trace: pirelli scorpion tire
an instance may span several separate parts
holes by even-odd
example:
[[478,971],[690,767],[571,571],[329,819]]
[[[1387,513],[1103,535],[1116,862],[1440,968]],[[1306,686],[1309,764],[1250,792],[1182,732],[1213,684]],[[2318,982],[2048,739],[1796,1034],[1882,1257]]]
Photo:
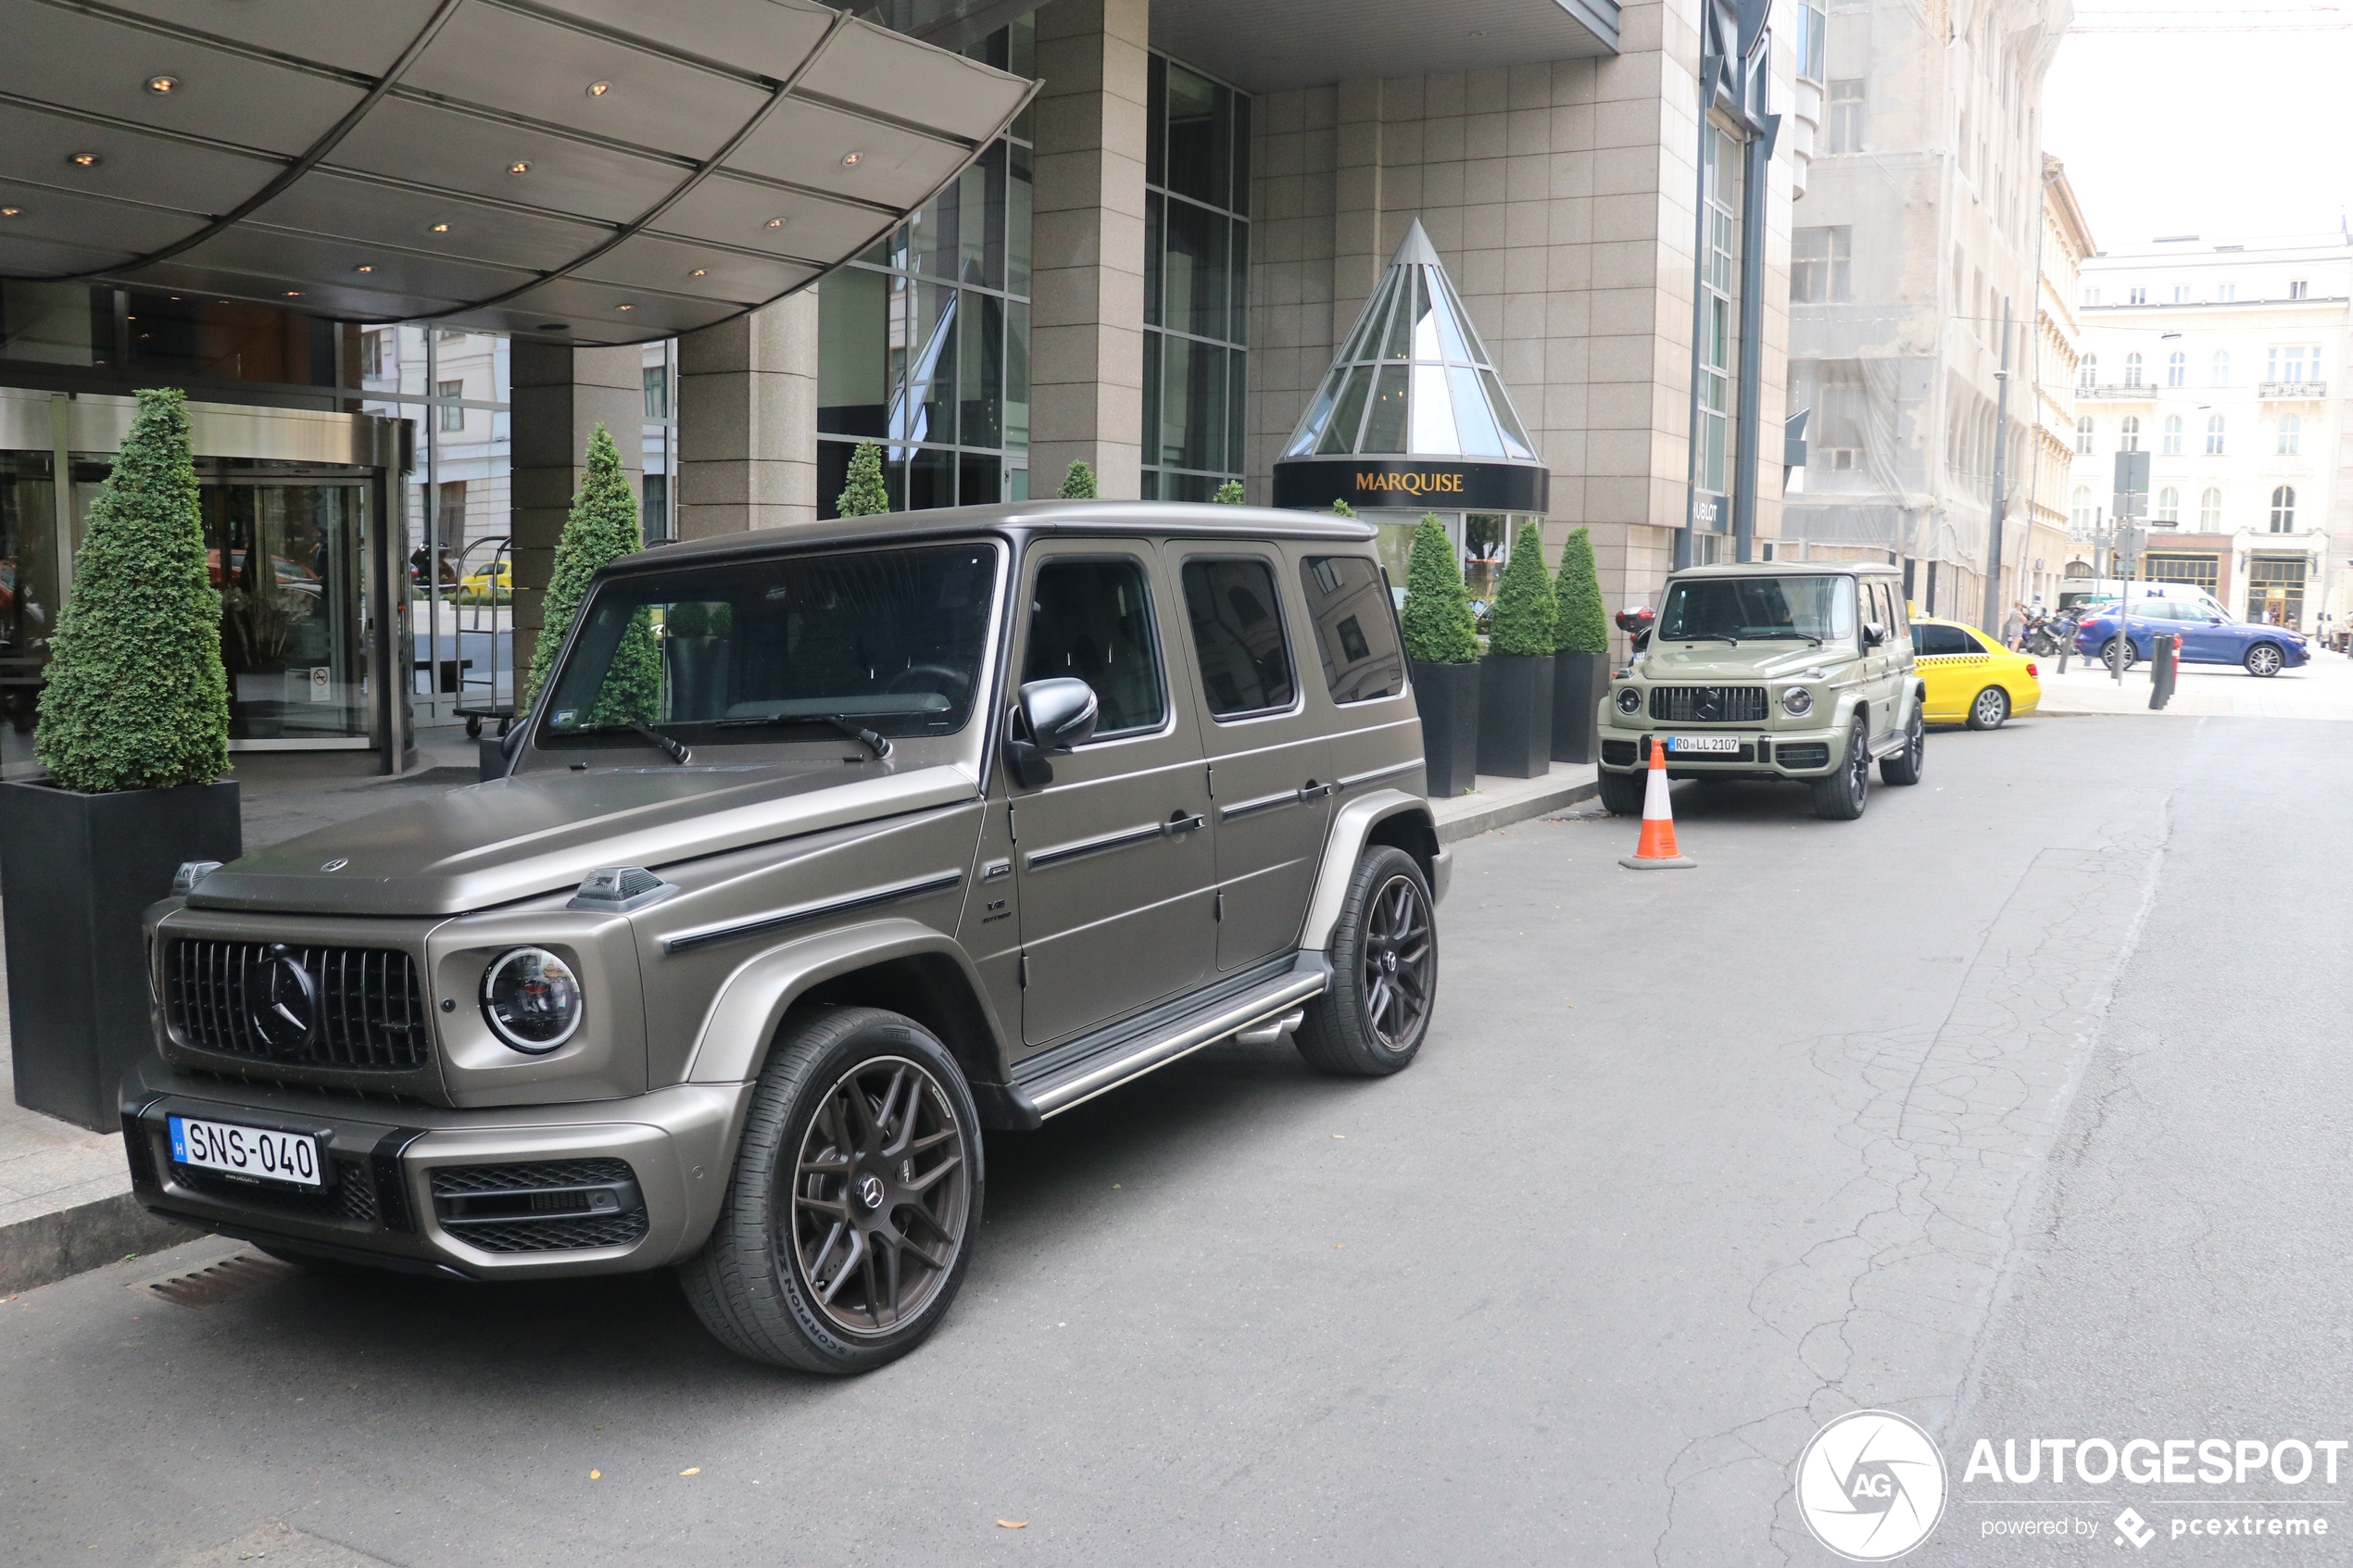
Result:
[[1373,846],[1358,859],[1327,948],[1334,972],[1329,990],[1309,1004],[1293,1041],[1303,1058],[1315,1070],[1338,1075],[1382,1077],[1410,1064],[1425,1038],[1434,1008],[1438,972],[1438,948],[1429,887],[1417,861],[1394,847]]
[[910,1018],[882,1010],[826,1006],[799,1017],[776,1042],[757,1085],[721,1213],[704,1250],[678,1269],[686,1297],[705,1326],[726,1347],[752,1360],[819,1374],[846,1374],[875,1370],[915,1348],[943,1319],[964,1275],[982,1212],[983,1170],[976,1111],[963,1075],[942,1045]]

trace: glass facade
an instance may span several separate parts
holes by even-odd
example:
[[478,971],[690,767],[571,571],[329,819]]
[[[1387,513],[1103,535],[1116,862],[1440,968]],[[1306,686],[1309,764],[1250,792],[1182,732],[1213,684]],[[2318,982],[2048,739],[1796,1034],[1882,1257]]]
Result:
[[1732,417],[1737,342],[1737,269],[1742,166],[1740,143],[1713,126],[1704,141],[1706,247],[1701,259],[1697,362],[1697,462],[1694,525],[1700,531],[1721,531],[1730,527],[1729,482],[1734,458]]
[[1141,482],[1143,497],[1206,502],[1228,479],[1240,479],[1245,467],[1248,312],[1251,99],[1247,95],[1156,54],[1150,60],[1148,91],[1147,205]]
[[[1030,110],[955,182],[891,234],[819,285],[818,516],[836,518],[852,454],[860,443],[878,444],[894,511],[1019,499],[1028,495],[1030,301],[1032,193]],[[1034,74],[1034,22],[1026,17],[970,47],[970,56],[1026,76]]]

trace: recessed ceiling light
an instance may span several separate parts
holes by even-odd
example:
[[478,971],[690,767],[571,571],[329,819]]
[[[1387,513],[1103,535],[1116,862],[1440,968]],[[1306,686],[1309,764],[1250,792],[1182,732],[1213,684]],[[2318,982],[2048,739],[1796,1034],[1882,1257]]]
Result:
[[169,300],[172,302],[179,302],[182,296],[168,296]]
[[284,292],[284,297],[291,298],[296,298],[301,297],[301,291],[289,290]]
[[1488,37],[1487,30],[1473,30],[1466,33],[1468,37],[1476,39]]
[[145,88],[148,93],[157,95],[168,95],[175,92],[180,85],[176,78],[166,74],[153,75],[145,82]]
[[611,89],[611,82],[605,81],[598,81],[589,84],[586,89],[587,94],[593,97],[601,97],[607,95]]
[[364,274],[371,273],[375,270],[371,264],[360,264],[354,269],[357,272]]
[[435,233],[447,233],[450,232],[450,225],[447,222],[438,222],[430,226],[430,232]]
[[68,161],[76,166],[86,169],[97,167],[102,161],[100,155],[90,152],[78,152],[70,155]]
[[0,219],[13,219],[22,216],[23,208],[14,206],[0,207]]
[[629,304],[622,304],[615,308],[622,312],[626,312],[634,309],[634,306]]
[[852,151],[845,154],[841,160],[842,166],[846,168],[854,168],[862,162],[862,154],[858,151]]
[[691,270],[687,276],[693,278],[700,278],[707,275],[707,269],[698,268]]
[[785,225],[786,220],[782,217],[774,217],[766,220],[763,227],[768,230],[779,230]]
[[541,323],[537,329],[542,332],[554,332],[568,331],[568,324],[560,322]]
[[527,161],[518,160],[510,163],[508,167],[508,172],[512,175],[521,175],[529,172],[530,166]]

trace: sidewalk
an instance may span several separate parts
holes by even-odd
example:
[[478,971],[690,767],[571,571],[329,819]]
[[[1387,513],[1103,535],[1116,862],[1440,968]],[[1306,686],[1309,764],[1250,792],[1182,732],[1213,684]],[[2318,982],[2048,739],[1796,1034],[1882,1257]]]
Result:
[[[2183,664],[2175,696],[2159,716],[2280,718],[2353,722],[2353,660],[2336,653],[2316,652],[2309,665],[2267,679],[2251,676],[2236,666]],[[2057,659],[2037,659],[2044,695],[2039,712],[2046,716],[2151,715],[2149,664],[2135,664],[2118,684],[2104,665],[2071,659],[2066,675],[2058,674]]]

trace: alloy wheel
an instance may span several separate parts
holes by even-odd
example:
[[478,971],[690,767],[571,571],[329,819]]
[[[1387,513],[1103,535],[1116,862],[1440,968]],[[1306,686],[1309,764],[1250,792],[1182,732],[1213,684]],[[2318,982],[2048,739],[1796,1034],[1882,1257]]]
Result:
[[1380,1046],[1394,1050],[1414,1040],[1431,1002],[1434,953],[1428,911],[1417,884],[1403,874],[1391,877],[1373,897],[1366,918],[1361,961],[1365,1019]]
[[2283,666],[2284,661],[2278,648],[2265,643],[2251,649],[2246,658],[2247,667],[2251,673],[2265,677],[2275,675]]
[[1975,700],[1973,716],[1979,728],[1988,730],[1997,728],[2003,723],[2007,716],[2007,702],[2006,695],[1998,687],[1989,687],[1980,693]]
[[1847,764],[1848,785],[1851,797],[1858,810],[1868,797],[1870,759],[1867,728],[1858,721],[1850,738]]
[[964,1242],[970,1205],[968,1137],[947,1094],[925,1068],[902,1057],[875,1057],[851,1067],[828,1091],[809,1124],[797,1162],[782,1252],[789,1250],[816,1306],[841,1330],[855,1335],[886,1334],[924,1311],[946,1283]]

